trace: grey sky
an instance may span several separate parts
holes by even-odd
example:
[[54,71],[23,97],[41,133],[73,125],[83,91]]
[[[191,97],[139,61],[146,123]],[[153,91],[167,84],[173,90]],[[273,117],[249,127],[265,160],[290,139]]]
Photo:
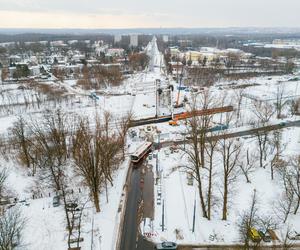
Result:
[[219,27],[238,26],[277,27],[300,27],[300,0],[171,0],[101,0],[0,0],[0,27],[6,27],[71,28],[122,28],[145,27]]

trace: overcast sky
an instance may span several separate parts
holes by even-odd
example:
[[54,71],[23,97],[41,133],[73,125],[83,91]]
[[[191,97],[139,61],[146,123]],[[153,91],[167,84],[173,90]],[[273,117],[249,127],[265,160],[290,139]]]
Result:
[[146,0],[33,0],[0,0],[0,28],[108,28],[173,27],[251,27],[300,27],[300,0]]

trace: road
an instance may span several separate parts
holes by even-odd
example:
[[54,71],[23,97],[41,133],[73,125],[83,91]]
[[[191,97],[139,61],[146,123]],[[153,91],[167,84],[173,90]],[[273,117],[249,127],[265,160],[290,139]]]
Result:
[[[196,247],[188,246],[180,246],[179,245],[178,250],[244,250],[245,248],[244,246],[240,245],[222,245],[212,246],[208,246],[202,245],[204,246],[194,246]],[[256,250],[254,249],[265,250],[284,250],[288,248],[280,245],[270,245],[268,246],[261,246],[254,248],[256,247],[250,247],[250,250]],[[300,244],[292,244],[294,245],[290,245],[288,249],[291,250],[299,250],[300,248]]]
[[[139,225],[143,217],[153,217],[153,201],[153,189],[154,185],[153,180],[153,173],[145,167],[142,160],[136,167],[131,169],[128,176],[127,185],[127,199],[125,209],[124,219],[121,232],[119,250],[154,250],[154,245],[143,238],[139,232]],[[221,138],[231,138],[251,135],[255,135],[257,132],[264,131],[268,131],[285,128],[285,127],[300,126],[300,120],[290,122],[267,126],[259,128],[254,128],[242,131],[227,133],[224,130],[222,135],[211,136],[206,139],[211,140],[215,140]],[[159,77],[160,73],[156,72],[157,68],[152,64],[158,64],[159,58],[157,47],[153,45],[157,42],[153,41],[151,48],[149,45],[149,52],[151,56],[151,71],[153,71],[153,76]],[[179,246],[178,250],[207,249],[215,250],[213,249],[240,249],[240,246],[224,246]],[[160,122],[165,122],[168,120],[162,120],[154,117],[151,119],[144,119],[138,120],[136,125],[141,125]],[[188,143],[188,138],[187,140],[176,142],[172,141],[162,142],[159,147],[167,147],[176,144],[181,144]],[[141,204],[144,204],[144,210],[141,209]],[[171,119],[169,116],[167,119]]]
[[[153,218],[153,189],[154,185],[152,168],[151,169],[144,165],[144,161],[142,160],[132,168],[130,174],[129,173],[127,199],[125,211],[123,226],[121,234],[120,250],[153,250],[153,245],[149,242],[143,239],[138,232],[139,232],[138,227],[142,218],[144,217]],[[145,206],[143,213],[139,212],[142,199]]]
[[[128,195],[121,240],[120,250],[153,250],[154,245],[146,240],[140,235],[138,230],[139,218],[148,217],[153,218],[153,188],[154,184],[153,179],[153,174],[152,170],[143,164],[142,160],[136,167],[132,169],[128,182]],[[209,140],[214,140],[225,137],[229,138],[253,135],[261,131],[268,131],[280,129],[288,127],[300,126],[300,120],[290,122],[272,125],[241,131],[214,136],[206,138]],[[244,249],[239,246],[227,246],[206,246],[198,247],[180,246],[178,250],[208,249],[212,250],[216,249]],[[139,215],[139,206],[143,199],[144,210],[142,215]],[[164,142],[159,146],[163,147],[167,147],[174,144],[174,142]],[[175,144],[189,143],[182,141]],[[272,249],[267,247],[264,249]]]
[[121,237],[120,250],[131,250],[136,249],[137,236],[138,228],[138,209],[142,196],[140,185],[141,174],[141,170],[142,160],[136,167],[132,169],[128,182],[128,187],[126,207]]
[[[225,138],[231,138],[247,136],[254,135],[260,132],[267,131],[271,131],[285,128],[290,127],[300,127],[300,120],[295,120],[297,121],[291,121],[284,123],[277,124],[265,126],[257,128],[253,128],[236,132],[226,133],[226,130],[223,130],[221,134],[219,134],[211,136],[207,136],[207,140],[215,140]],[[160,143],[159,147],[163,148],[164,147],[168,147],[174,145],[181,145],[190,143],[188,137],[186,140],[174,141],[165,141]],[[159,145],[155,145],[156,149]]]

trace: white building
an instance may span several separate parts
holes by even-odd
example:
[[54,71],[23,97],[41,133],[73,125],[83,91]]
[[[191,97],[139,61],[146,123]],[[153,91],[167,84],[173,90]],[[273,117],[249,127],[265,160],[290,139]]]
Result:
[[4,43],[0,43],[0,47],[5,47],[6,48],[12,46],[16,45],[15,44],[15,42],[2,42]]
[[138,45],[138,35],[136,34],[131,34],[130,37],[130,46],[133,47],[137,47]]
[[40,66],[32,66],[30,67],[29,68],[31,77],[32,76],[36,76],[40,75],[41,71],[40,73]]
[[169,38],[168,35],[163,35],[163,42],[168,43],[169,42]]
[[51,46],[56,47],[63,47],[68,46],[63,42],[65,41],[59,40],[55,41],[51,41],[50,44]]
[[110,48],[109,50],[108,48],[106,55],[108,56],[117,57],[121,57],[123,56],[125,51],[124,50],[123,48]]
[[70,40],[66,42],[69,44],[70,45],[78,43],[78,40]]
[[118,34],[117,33],[114,37],[114,43],[118,43],[121,42],[122,38],[122,35]]

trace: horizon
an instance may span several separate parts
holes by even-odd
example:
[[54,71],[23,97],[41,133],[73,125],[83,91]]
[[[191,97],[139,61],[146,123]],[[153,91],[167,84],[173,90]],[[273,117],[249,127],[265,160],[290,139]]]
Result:
[[154,0],[150,2],[134,0],[130,1],[113,0],[106,2],[100,2],[96,0],[90,0],[84,3],[67,0],[37,1],[38,0],[24,0],[21,2],[17,0],[0,0],[1,8],[0,13],[1,17],[0,24],[0,28],[63,29],[72,29],[74,26],[77,29],[128,29],[161,27],[172,28],[182,27],[189,28],[198,28],[255,27],[259,28],[270,27],[282,27],[293,28],[300,20],[298,13],[300,6],[298,1],[290,0],[282,1],[266,0],[262,1],[258,0],[247,1],[231,0],[210,0],[209,2],[204,0],[188,0],[185,2],[178,0],[169,1],[171,0],[162,1]]
[[300,27],[241,27],[235,26],[237,27],[147,27],[125,28],[0,28],[0,35],[16,35],[32,33],[33,34],[51,34],[53,35],[58,34],[75,35],[73,34],[82,35],[87,35],[91,34],[92,35],[98,33],[115,35],[113,34],[122,34],[124,35],[132,33],[141,34],[166,34],[170,35],[174,34],[213,34],[228,35],[251,34],[270,34],[274,33],[281,34],[296,34],[300,33]]

